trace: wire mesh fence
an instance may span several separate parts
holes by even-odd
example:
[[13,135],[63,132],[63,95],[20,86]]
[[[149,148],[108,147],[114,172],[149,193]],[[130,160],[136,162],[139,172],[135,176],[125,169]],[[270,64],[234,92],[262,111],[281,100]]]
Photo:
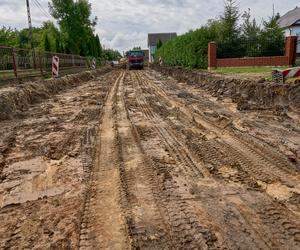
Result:
[[283,56],[285,52],[285,39],[277,38],[278,39],[264,38],[251,39],[253,40],[245,39],[240,39],[223,41],[218,43],[217,56],[219,58],[232,58],[253,57],[277,56]]
[[27,49],[15,48],[4,46],[0,46],[0,80],[10,80],[16,78],[21,78],[41,76],[44,77],[50,76],[52,71],[52,60],[53,56],[58,56],[60,60],[60,75],[64,75],[68,73],[78,72],[86,69],[89,65],[88,58],[77,55],[48,52]]

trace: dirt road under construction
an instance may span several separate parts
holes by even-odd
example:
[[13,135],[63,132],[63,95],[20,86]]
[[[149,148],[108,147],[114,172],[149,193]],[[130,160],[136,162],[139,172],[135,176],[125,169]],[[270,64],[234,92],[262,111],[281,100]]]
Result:
[[299,114],[291,112],[284,115],[268,110],[239,111],[231,100],[219,100],[197,86],[178,81],[150,69],[142,71],[129,71],[114,69],[63,91],[29,107],[15,117],[0,122],[0,249],[300,249],[300,124]]

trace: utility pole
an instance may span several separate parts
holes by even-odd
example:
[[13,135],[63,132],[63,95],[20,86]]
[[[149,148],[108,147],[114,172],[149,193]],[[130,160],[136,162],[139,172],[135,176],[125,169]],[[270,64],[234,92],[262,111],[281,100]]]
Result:
[[30,9],[29,0],[26,0],[27,10],[28,21],[29,33],[29,38],[31,46],[32,51],[33,67],[36,68],[36,61],[34,47],[32,37],[32,23]]
[[31,18],[30,9],[29,0],[26,0],[27,8],[28,22],[29,27],[31,30],[32,26]]

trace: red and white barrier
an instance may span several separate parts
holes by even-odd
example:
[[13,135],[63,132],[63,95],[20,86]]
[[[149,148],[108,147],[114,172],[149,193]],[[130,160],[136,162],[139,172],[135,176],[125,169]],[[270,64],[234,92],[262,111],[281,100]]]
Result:
[[300,75],[300,67],[293,67],[295,68],[290,68],[282,71],[283,75],[284,78],[288,78],[299,77]]
[[57,56],[53,56],[52,61],[52,75],[55,79],[56,78],[59,76],[59,57]]
[[295,68],[291,68],[284,70],[273,70],[272,75],[273,81],[275,82],[279,82],[284,83],[286,79],[296,77],[300,77],[300,67],[293,67]]

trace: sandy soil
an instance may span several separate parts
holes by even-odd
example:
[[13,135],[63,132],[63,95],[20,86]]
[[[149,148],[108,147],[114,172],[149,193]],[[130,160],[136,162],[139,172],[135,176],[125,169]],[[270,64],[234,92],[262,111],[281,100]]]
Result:
[[153,70],[137,71],[116,70],[83,83],[28,108],[18,119],[4,120],[0,123],[0,222],[0,248],[7,249],[300,249],[300,175],[299,160],[300,137],[299,116],[296,112],[275,112],[271,110],[239,110],[231,98],[221,99],[212,96],[199,86],[176,81]]

